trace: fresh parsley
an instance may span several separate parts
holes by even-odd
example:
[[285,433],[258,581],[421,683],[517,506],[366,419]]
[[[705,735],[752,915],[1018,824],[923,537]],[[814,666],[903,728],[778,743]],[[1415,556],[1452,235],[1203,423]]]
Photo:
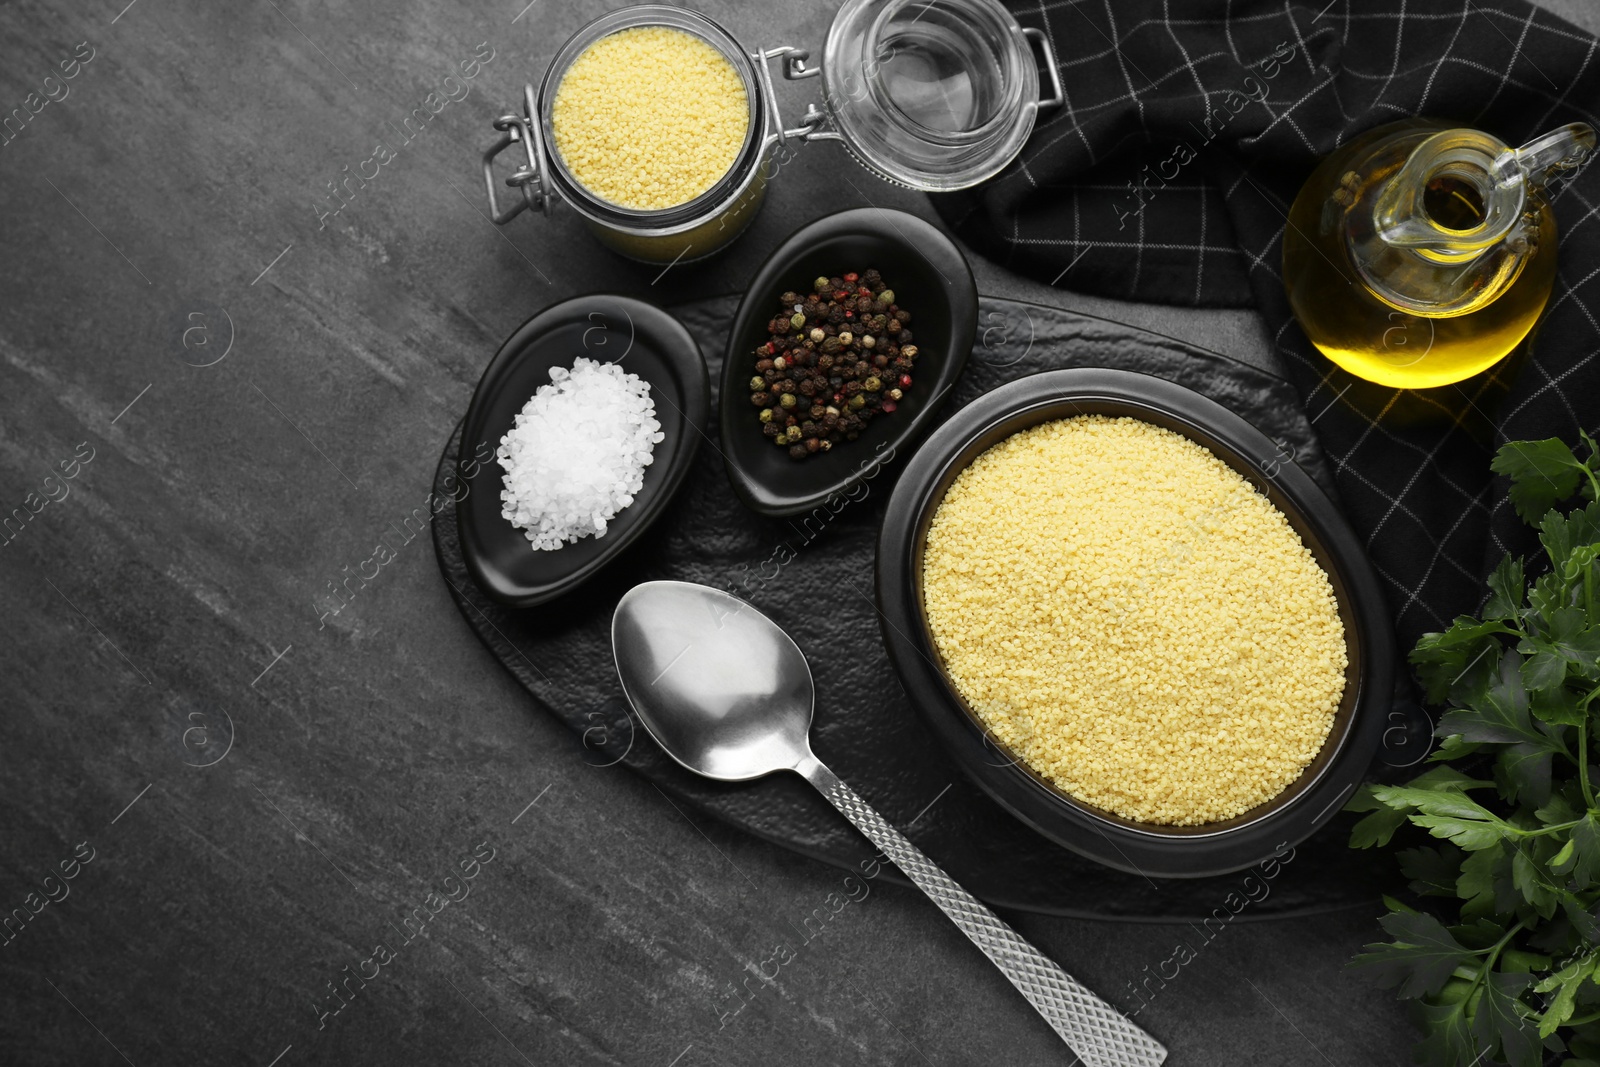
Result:
[[1530,566],[1508,556],[1493,572],[1480,618],[1458,617],[1445,632],[1425,634],[1409,657],[1431,704],[1443,706],[1433,767],[1405,785],[1364,785],[1349,806],[1366,814],[1352,830],[1354,848],[1384,846],[1409,823],[1436,840],[1399,851],[1400,866],[1426,911],[1389,897],[1381,925],[1389,940],[1372,944],[1353,961],[1414,1004],[1424,1036],[1416,1048],[1418,1062],[1433,1067],[1496,1063],[1537,1067],[1552,1053],[1570,1067],[1600,1067],[1600,779],[1591,765],[1600,697],[1600,445],[1583,433],[1584,459],[1559,439],[1511,442],[1498,451],[1491,468],[1511,478],[1510,502],[1525,521],[1537,527],[1545,558]]

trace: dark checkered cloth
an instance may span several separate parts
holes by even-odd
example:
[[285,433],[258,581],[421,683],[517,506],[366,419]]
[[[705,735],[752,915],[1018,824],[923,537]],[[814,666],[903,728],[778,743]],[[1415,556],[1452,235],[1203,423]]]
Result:
[[[1056,50],[1068,102],[1039,126],[1019,160],[976,191],[934,198],[939,210],[963,240],[1005,265],[1066,289],[1112,297],[1185,305],[1258,307],[1328,455],[1350,520],[1367,542],[1405,645],[1480,605],[1486,571],[1507,550],[1524,553],[1535,547],[1487,467],[1494,448],[1504,440],[1559,436],[1576,445],[1579,426],[1594,432],[1600,411],[1600,310],[1589,306],[1600,292],[1600,166],[1589,168],[1555,198],[1562,243],[1556,291],[1530,351],[1461,386],[1407,393],[1359,382],[1317,353],[1293,321],[1280,276],[1285,213],[1316,161],[1359,132],[1418,113],[1486,130],[1516,145],[1573,120],[1600,126],[1600,49],[1593,37],[1519,0],[1334,0],[1329,6],[1246,0],[1087,0],[1013,4],[1020,22],[1046,29]],[[1153,193],[1140,212],[1128,188],[1148,165]],[[1207,110],[1233,115],[1207,145]],[[1181,143],[1194,148],[1195,159],[1179,167],[1173,161]]]

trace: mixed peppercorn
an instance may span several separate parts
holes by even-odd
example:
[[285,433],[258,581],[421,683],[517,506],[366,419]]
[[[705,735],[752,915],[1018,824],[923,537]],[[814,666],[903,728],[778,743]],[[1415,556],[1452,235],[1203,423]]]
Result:
[[751,404],[758,409],[763,433],[797,461],[830,449],[840,441],[855,440],[875,416],[893,413],[913,383],[912,370],[918,353],[909,326],[911,314],[899,306],[877,269],[816,278],[810,294],[787,291],[779,297],[780,311],[768,324],[769,340],[756,349],[756,375],[749,380]]

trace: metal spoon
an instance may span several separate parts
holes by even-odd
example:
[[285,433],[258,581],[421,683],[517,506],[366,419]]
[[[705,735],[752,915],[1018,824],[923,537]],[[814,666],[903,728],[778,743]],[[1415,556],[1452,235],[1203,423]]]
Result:
[[620,599],[612,623],[613,650],[623,691],[651,734],[668,754],[691,771],[722,781],[743,781],[786,769],[801,774],[940,907],[1025,996],[1088,1067],[1159,1067],[1167,1049],[1038,951],[928,859],[811,753],[808,737],[814,702],[813,680],[803,652],[777,624],[737,597],[706,586],[672,580],[638,584]]

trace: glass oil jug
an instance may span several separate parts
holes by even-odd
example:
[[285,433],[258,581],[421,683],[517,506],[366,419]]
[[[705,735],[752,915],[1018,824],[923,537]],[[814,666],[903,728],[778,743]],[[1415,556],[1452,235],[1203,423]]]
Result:
[[1284,238],[1284,281],[1294,313],[1309,339],[1335,363],[1361,378],[1396,388],[1428,388],[1457,382],[1485,370],[1509,354],[1533,328],[1549,298],[1555,278],[1557,233],[1546,191],[1553,181],[1576,172],[1597,145],[1595,131],[1574,123],[1514,149],[1488,134],[1427,119],[1411,119],[1381,127],[1357,138],[1328,157],[1305,184],[1290,211]]

